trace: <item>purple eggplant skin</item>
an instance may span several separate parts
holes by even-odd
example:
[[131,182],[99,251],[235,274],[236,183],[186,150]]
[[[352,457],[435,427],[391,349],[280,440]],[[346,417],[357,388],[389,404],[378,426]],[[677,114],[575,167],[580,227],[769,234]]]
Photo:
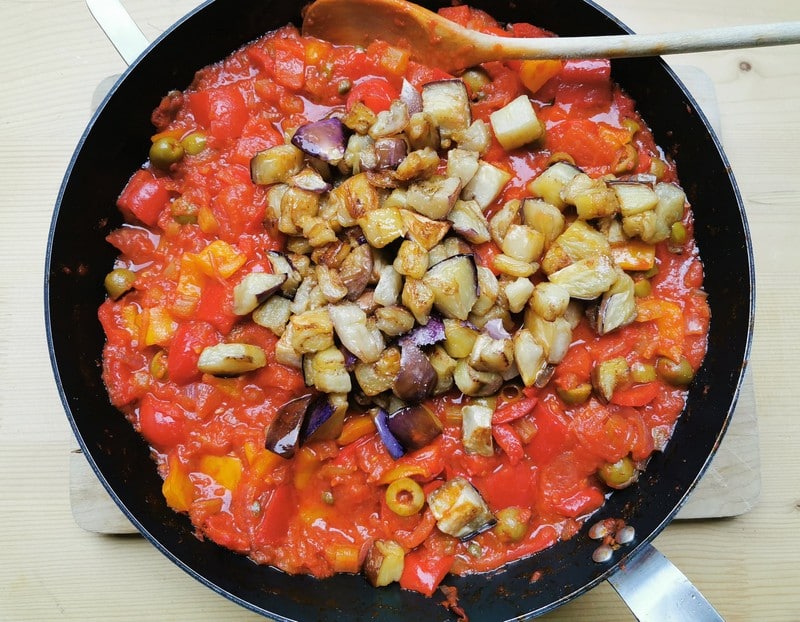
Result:
[[404,77],[402,84],[400,95],[400,99],[406,104],[409,114],[412,115],[422,111],[422,97],[419,91],[409,82]]
[[496,519],[492,518],[492,519],[486,522],[485,524],[469,533],[459,538],[460,542],[466,542],[472,539],[478,535],[493,528],[497,523]]
[[433,412],[422,403],[402,408],[390,414],[387,419],[388,428],[405,449],[407,451],[414,451],[427,446],[441,434],[443,429],[442,424]]
[[443,318],[433,313],[429,318],[427,325],[418,325],[400,339],[398,343],[402,346],[409,345],[416,346],[420,348],[438,343],[445,340],[446,337],[444,327]]
[[424,352],[414,344],[407,344],[401,348],[400,369],[392,385],[392,391],[398,398],[406,402],[415,403],[422,401],[432,394],[437,382],[437,375],[435,370]]
[[388,452],[395,461],[407,453],[404,448],[391,431],[388,425],[388,414],[383,408],[376,408],[373,416],[373,420],[379,435]]
[[378,159],[378,169],[395,169],[405,159],[408,154],[408,145],[404,139],[400,137],[386,137],[375,140],[375,149]]
[[301,425],[301,430],[299,442],[301,446],[310,437],[325,423],[329,420],[334,413],[335,409],[328,399],[326,395],[320,395],[308,405],[306,412],[304,421]]
[[315,397],[312,392],[293,399],[286,403],[279,409],[276,417],[267,428],[265,446],[269,450],[287,459],[293,457],[300,443],[301,429],[305,420],[308,409]]
[[298,127],[290,142],[307,154],[333,164],[338,164],[344,156],[347,144],[345,127],[339,118],[333,117],[308,123]]

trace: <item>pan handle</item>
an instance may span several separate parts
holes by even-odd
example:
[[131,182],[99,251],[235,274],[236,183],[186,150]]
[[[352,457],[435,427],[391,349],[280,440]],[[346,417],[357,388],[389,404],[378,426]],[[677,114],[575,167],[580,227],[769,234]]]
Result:
[[639,552],[620,566],[608,580],[613,587],[637,619],[642,622],[725,622],[722,617],[689,580],[686,576],[652,545],[646,543]]

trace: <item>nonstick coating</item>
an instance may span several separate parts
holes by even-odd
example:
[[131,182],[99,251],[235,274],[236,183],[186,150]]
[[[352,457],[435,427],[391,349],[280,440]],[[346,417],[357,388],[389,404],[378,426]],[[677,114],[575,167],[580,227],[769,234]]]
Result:
[[[430,599],[394,586],[375,590],[361,576],[341,575],[322,581],[304,576],[292,577],[195,537],[189,518],[169,510],[161,493],[161,483],[144,441],[109,403],[101,377],[102,332],[96,312],[104,297],[103,278],[113,264],[115,251],[103,238],[121,223],[114,201],[132,172],[141,165],[152,130],[150,114],[167,90],[187,88],[197,69],[218,60],[266,32],[290,22],[300,25],[302,2],[259,0],[219,0],[205,4],[173,27],[123,77],[100,108],[80,142],[65,177],[53,219],[47,257],[45,291],[46,317],[52,364],[64,406],[82,448],[103,484],[143,535],[180,567],[219,593],[252,610],[282,620],[450,620],[437,595]],[[730,168],[702,114],[666,65],[659,59],[613,60],[613,76],[637,102],[657,141],[677,162],[680,179],[694,208],[697,238],[706,271],[706,287],[713,316],[707,357],[690,390],[687,407],[665,453],[656,454],[637,485],[614,494],[598,516],[624,518],[636,529],[638,545],[650,540],[669,522],[703,471],[719,443],[736,400],[749,349],[753,308],[753,274],[750,241],[742,205]],[[582,530],[575,538],[492,574],[445,580],[458,588],[461,604],[477,619],[489,621],[532,617],[559,606],[600,582],[616,566],[595,564],[590,557],[596,544]],[[625,27],[597,6],[583,0],[528,0],[521,2],[474,0],[471,4],[504,21],[528,21],[564,36],[623,33]],[[447,3],[420,2],[434,9]],[[539,581],[530,582],[534,571],[542,572]]]

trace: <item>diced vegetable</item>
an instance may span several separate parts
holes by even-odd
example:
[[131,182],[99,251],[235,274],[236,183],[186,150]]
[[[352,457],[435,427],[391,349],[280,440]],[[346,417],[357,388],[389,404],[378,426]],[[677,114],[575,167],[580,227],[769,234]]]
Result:
[[443,147],[449,147],[449,140],[455,132],[468,128],[472,121],[471,109],[467,87],[461,79],[451,79],[426,83],[422,88],[422,110],[432,118],[434,122],[439,128]]
[[427,502],[437,521],[437,527],[445,533],[463,540],[468,540],[476,535],[493,527],[496,523],[496,519],[480,494],[468,480],[459,476],[448,481],[428,495]]
[[279,145],[257,153],[250,161],[250,173],[253,183],[261,185],[268,185],[286,181],[301,171],[303,163],[303,152],[293,145]]
[[408,187],[406,198],[407,206],[422,215],[434,220],[440,220],[446,218],[455,204],[461,190],[461,180],[457,177],[448,177],[436,176],[429,179],[417,182]]
[[398,440],[391,431],[388,425],[388,414],[382,407],[374,410],[373,420],[382,442],[391,456],[396,460],[405,455],[405,450]]
[[486,406],[475,404],[471,404],[462,408],[462,441],[467,452],[484,456],[491,456],[495,453],[492,441],[492,410]]
[[419,402],[431,395],[436,385],[437,377],[435,370],[426,356],[418,347],[410,343],[405,343],[401,349],[400,368],[392,387],[394,394],[403,401],[412,403]]
[[404,346],[409,344],[420,348],[427,346],[433,345],[442,341],[446,338],[446,333],[443,319],[433,314],[426,325],[418,326],[406,335],[399,341],[400,345]]
[[504,170],[498,167],[480,160],[478,170],[468,183],[463,188],[461,194],[461,198],[465,200],[472,200],[476,201],[480,208],[484,210],[495,201],[511,178],[511,174]]
[[488,222],[477,202],[473,200],[465,201],[458,199],[446,217],[452,224],[452,229],[467,241],[473,244],[480,244],[489,241],[491,236],[489,230]]
[[336,334],[344,347],[364,363],[371,363],[378,360],[384,347],[384,340],[379,330],[367,325],[367,317],[363,310],[353,303],[341,303],[327,307]]
[[477,271],[473,255],[456,255],[438,263],[429,268],[422,280],[432,290],[434,306],[444,317],[463,320],[467,319],[478,297]]
[[368,581],[375,587],[381,587],[400,580],[403,572],[405,552],[397,542],[390,540],[376,540],[369,548],[364,564],[364,573]]
[[442,433],[442,424],[433,412],[426,405],[418,404],[404,407],[390,414],[387,421],[390,431],[407,451],[415,451],[426,446]]
[[201,372],[223,377],[240,375],[260,368],[266,365],[266,355],[263,349],[254,345],[239,343],[226,343],[205,347],[201,353],[198,362],[198,368]]
[[562,209],[566,206],[566,202],[562,197],[562,192],[565,186],[576,176],[581,173],[580,169],[566,162],[556,162],[549,167],[532,181],[528,184],[527,189],[536,196],[541,198],[560,209]]
[[287,279],[288,275],[284,274],[274,274],[259,272],[254,272],[245,276],[233,290],[234,307],[233,311],[237,315],[246,315],[251,312],[281,287]]
[[503,148],[508,151],[521,147],[540,138],[544,132],[544,126],[539,120],[527,95],[521,95],[490,115],[490,122],[496,138]]
[[289,401],[278,410],[275,418],[267,428],[265,446],[269,450],[285,458],[293,457],[298,448],[300,440],[300,432],[308,410],[314,399],[313,394],[307,394]]
[[325,119],[305,124],[299,127],[292,137],[292,144],[307,154],[335,165],[339,163],[344,157],[346,145],[345,128],[341,120],[335,117]]
[[453,379],[458,389],[466,395],[475,396],[487,396],[495,394],[503,384],[503,378],[500,374],[493,372],[485,372],[476,370],[470,366],[466,360],[461,359],[457,361],[456,367],[453,373]]
[[628,364],[624,357],[616,357],[598,363],[592,370],[592,383],[598,395],[606,402],[610,400],[616,388],[629,380],[630,372]]

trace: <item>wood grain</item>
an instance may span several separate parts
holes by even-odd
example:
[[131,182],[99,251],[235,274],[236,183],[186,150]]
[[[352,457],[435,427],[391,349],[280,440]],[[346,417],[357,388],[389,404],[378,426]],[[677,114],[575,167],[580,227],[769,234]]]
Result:
[[[3,562],[0,566],[0,620],[18,622],[48,620],[116,621],[171,620],[254,622],[260,618],[210,591],[177,568],[141,538],[99,536],[80,529],[73,518],[69,495],[69,453],[75,442],[63,412],[51,373],[43,330],[42,291],[44,253],[52,208],[68,161],[88,119],[92,93],[103,78],[123,71],[123,63],[91,19],[81,0],[33,0],[3,3],[0,171],[0,258],[0,470],[4,487],[0,499],[0,534]],[[701,68],[713,81],[719,104],[721,136],[747,208],[755,253],[757,288],[757,317],[751,362],[760,444],[761,495],[754,509],[731,519],[675,521],[654,543],[699,587],[729,622],[784,622],[800,620],[800,462],[797,458],[800,330],[796,310],[800,301],[800,260],[797,164],[800,160],[800,46],[688,55],[677,62]],[[603,6],[641,33],[800,18],[800,3],[783,0],[761,0],[755,5],[744,0],[678,0],[656,3],[633,0],[602,0]],[[553,621],[631,620],[631,616],[606,584],[542,619]],[[199,1],[124,0],[146,36],[152,38]]]

